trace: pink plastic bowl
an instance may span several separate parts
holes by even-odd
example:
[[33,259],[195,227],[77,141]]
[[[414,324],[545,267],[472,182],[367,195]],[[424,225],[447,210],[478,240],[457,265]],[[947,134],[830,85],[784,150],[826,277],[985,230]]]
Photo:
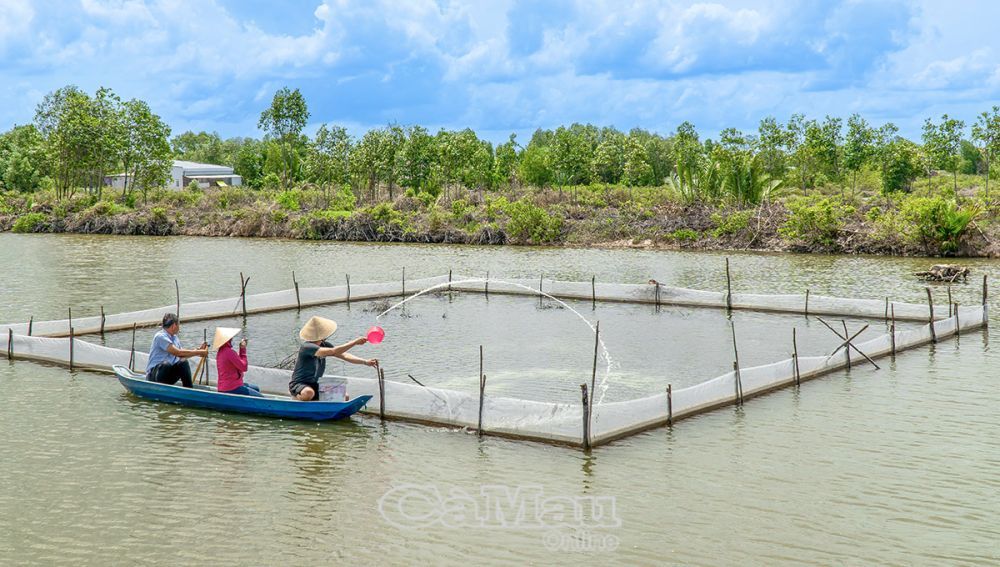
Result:
[[373,326],[368,330],[367,335],[367,341],[373,344],[378,344],[382,342],[385,336],[385,332],[381,327],[377,326]]

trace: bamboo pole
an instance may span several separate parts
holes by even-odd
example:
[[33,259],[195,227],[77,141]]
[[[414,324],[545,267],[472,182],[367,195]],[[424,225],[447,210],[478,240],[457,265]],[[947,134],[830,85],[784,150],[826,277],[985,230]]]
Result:
[[71,333],[73,328],[72,311],[71,307],[69,308],[68,309],[68,325],[70,329]]
[[894,311],[894,303],[891,306],[891,322],[890,326],[891,346],[891,355],[895,358],[896,350],[896,327]]
[[385,417],[384,409],[385,403],[384,373],[384,371],[380,367],[376,366],[379,394],[379,413],[380,419],[384,421]]
[[351,296],[351,289],[350,278],[349,274],[346,274],[346,283],[347,287],[346,292],[346,297],[347,307],[350,308]]
[[241,301],[243,318],[245,319],[247,316],[246,295],[245,291],[250,278],[248,276],[245,280],[242,272],[240,272],[241,284]]
[[296,299],[297,310],[300,311],[301,309],[300,292],[299,285],[296,278],[294,270],[293,269],[292,274],[293,282],[295,291]]
[[953,308],[952,293],[951,286],[950,283],[947,287],[947,291],[949,310],[949,318],[953,317]]
[[451,283],[452,281],[452,271],[453,270],[449,269],[448,276],[448,287],[447,289],[449,292],[452,291]]
[[129,369],[134,371],[135,351],[135,340],[137,325],[136,323],[133,323],[132,333],[131,340],[131,347],[129,363]]
[[737,403],[742,406],[743,398],[738,353],[738,349],[735,330],[735,324],[731,321],[730,323],[733,341],[734,355],[734,361],[733,366],[735,375]]
[[176,310],[175,315],[177,316],[177,320],[180,321],[180,306],[181,306],[179,294],[179,284],[177,279],[175,279],[175,293],[176,303],[175,308]]
[[804,313],[807,318],[809,314],[809,302],[810,290],[807,288],[805,295],[805,308]]
[[[851,363],[850,348],[845,348],[847,367],[849,368],[851,367]],[[841,320],[844,331],[844,337],[846,340],[849,336],[849,332],[845,320]]]
[[925,287],[926,292],[928,300],[929,314],[929,325],[932,343],[937,343],[936,332],[934,322],[934,315],[932,294],[929,287]]
[[596,276],[592,274],[592,310],[596,310]]
[[480,345],[479,352],[480,356],[479,375],[479,399],[477,432],[480,437],[483,433],[482,421],[484,402],[485,376],[483,370],[484,370],[483,357],[483,345]]
[[885,307],[884,318],[885,322],[888,322],[889,314],[889,299],[887,295],[885,298]]
[[106,319],[105,310],[102,304],[100,307],[101,316],[100,323],[100,334],[103,339],[105,332],[105,327]]
[[954,315],[956,327],[955,333],[957,338],[960,334],[961,330],[960,326],[959,313],[959,304],[956,302],[954,305]]
[[672,408],[672,384],[668,384],[667,389],[667,407],[668,411],[667,424],[668,426],[672,427],[673,423]]
[[593,399],[596,389],[596,378],[598,358],[598,353],[600,341],[600,321],[596,322],[595,335],[595,344],[594,351],[590,392],[591,397],[590,402],[591,407],[593,407]]
[[33,317],[32,315],[29,319],[28,330],[28,336],[32,336],[33,328]]
[[12,359],[13,349],[13,336],[12,329],[8,328],[8,337],[7,352],[7,356],[8,360]]
[[732,310],[732,296],[731,283],[730,264],[728,256],[726,259],[726,268],[727,288],[726,305],[728,310]]
[[73,372],[74,366],[74,328],[70,326],[69,345],[69,370]]
[[801,380],[800,375],[799,362],[799,358],[797,348],[796,328],[793,327],[793,363],[795,382],[798,387]]
[[985,273],[983,277],[982,296],[983,318],[983,324],[988,326],[987,299],[988,297],[987,276]]
[[584,383],[580,385],[582,397],[583,421],[583,431],[582,438],[583,448],[586,450],[590,450],[591,446],[590,441],[591,434],[590,429],[590,409],[587,383]]

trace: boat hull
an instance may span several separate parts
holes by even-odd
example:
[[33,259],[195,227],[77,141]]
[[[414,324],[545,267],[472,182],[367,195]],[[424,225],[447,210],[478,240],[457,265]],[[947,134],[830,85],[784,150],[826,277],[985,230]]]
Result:
[[300,402],[293,399],[267,395],[260,397],[221,393],[210,387],[200,386],[190,388],[147,381],[144,375],[133,372],[123,366],[115,366],[114,371],[119,381],[126,390],[139,397],[156,401],[206,409],[289,419],[320,421],[341,419],[346,418],[361,410],[373,396],[367,395],[345,402],[327,401]]

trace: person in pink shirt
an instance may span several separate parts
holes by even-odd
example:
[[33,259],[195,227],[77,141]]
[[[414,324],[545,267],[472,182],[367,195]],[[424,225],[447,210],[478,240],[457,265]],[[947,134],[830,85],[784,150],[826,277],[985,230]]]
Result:
[[248,367],[247,349],[246,348],[247,342],[245,338],[239,342],[238,351],[233,347],[232,341],[242,330],[235,328],[220,328],[216,329],[213,345],[217,352],[216,360],[217,366],[217,391],[223,393],[263,397],[258,386],[244,382],[243,377]]

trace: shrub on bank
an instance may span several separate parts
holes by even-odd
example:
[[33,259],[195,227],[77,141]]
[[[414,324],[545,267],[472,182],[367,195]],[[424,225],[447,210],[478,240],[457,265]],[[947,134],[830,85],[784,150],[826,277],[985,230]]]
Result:
[[909,231],[913,239],[922,244],[927,254],[952,255],[957,252],[969,226],[982,211],[978,204],[960,208],[954,201],[938,197],[912,197],[903,201],[900,208],[900,216],[910,225]]
[[47,224],[47,215],[40,212],[33,212],[19,216],[12,226],[11,230],[16,233],[26,233],[43,232]]
[[552,215],[540,207],[523,199],[507,205],[506,210],[510,217],[506,231],[514,240],[538,244],[551,243],[559,241],[562,235],[563,220],[561,217]]
[[798,242],[810,247],[818,246],[828,248],[834,244],[845,224],[845,219],[855,212],[854,207],[845,203],[841,198],[832,196],[810,195],[791,198],[785,203],[789,213],[786,220],[777,231],[786,241]]

